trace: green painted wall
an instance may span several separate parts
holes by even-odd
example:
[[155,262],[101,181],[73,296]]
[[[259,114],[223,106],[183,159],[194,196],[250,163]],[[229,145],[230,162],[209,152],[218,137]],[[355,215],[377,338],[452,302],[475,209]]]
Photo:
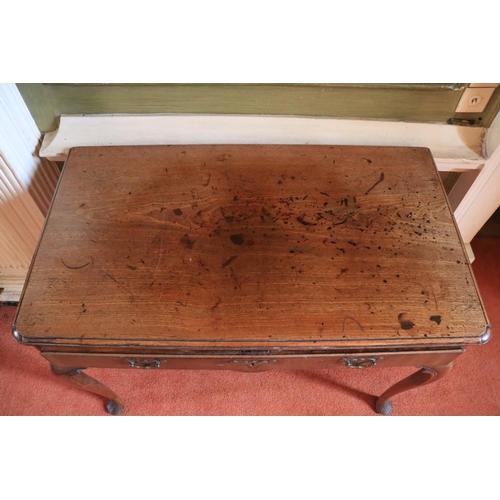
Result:
[[[60,114],[180,113],[288,115],[428,122],[444,122],[455,117],[454,111],[467,84],[62,84],[18,83],[17,85],[41,133],[57,129]],[[483,115],[466,116],[487,127],[500,107],[500,87]]]

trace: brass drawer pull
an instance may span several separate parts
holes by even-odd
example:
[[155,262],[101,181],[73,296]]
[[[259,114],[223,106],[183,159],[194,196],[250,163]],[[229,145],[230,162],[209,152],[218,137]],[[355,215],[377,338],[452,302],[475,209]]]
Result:
[[261,363],[274,363],[277,361],[275,360],[241,360],[233,359],[229,362],[236,364],[245,364],[251,368],[253,368],[257,365]]
[[350,368],[359,369],[372,367],[376,365],[377,360],[374,358],[343,358],[345,365]]
[[155,360],[157,359],[152,360],[144,359],[139,360],[133,359],[129,359],[129,366],[133,368],[144,369],[160,368],[160,360]]

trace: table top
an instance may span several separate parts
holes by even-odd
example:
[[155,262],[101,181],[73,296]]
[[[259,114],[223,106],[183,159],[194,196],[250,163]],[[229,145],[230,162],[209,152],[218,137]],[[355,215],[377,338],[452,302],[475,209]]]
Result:
[[427,148],[328,146],[214,145],[206,146],[152,146],[75,148],[70,151],[35,255],[16,318],[15,331],[25,344],[137,346],[305,346],[443,346],[480,343],[488,322],[463,245],[458,234],[435,164]]

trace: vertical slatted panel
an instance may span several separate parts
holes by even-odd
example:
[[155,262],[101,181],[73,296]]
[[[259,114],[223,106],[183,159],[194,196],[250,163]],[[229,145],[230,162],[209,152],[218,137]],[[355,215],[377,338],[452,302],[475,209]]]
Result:
[[0,240],[0,254],[1,258],[0,267],[5,268],[28,268],[42,227],[44,218],[39,208],[30,195],[17,180],[8,163],[0,152],[0,231],[2,236]]
[[58,178],[59,170],[54,163],[38,156],[40,144],[40,134],[14,84],[0,84],[0,300],[18,300],[20,292],[39,238]]

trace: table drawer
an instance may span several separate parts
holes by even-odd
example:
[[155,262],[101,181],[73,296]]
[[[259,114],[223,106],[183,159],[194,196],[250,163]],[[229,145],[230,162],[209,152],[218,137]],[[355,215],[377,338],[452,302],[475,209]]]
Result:
[[364,369],[372,367],[415,366],[432,366],[448,364],[463,352],[461,348],[436,351],[388,352],[370,353],[313,355],[238,356],[197,355],[183,356],[172,356],[133,354],[103,354],[42,352],[42,356],[55,366],[80,368],[87,367],[153,369],[176,369],[233,370],[249,372],[258,372],[270,370],[300,370],[323,369],[346,367],[357,369]]

